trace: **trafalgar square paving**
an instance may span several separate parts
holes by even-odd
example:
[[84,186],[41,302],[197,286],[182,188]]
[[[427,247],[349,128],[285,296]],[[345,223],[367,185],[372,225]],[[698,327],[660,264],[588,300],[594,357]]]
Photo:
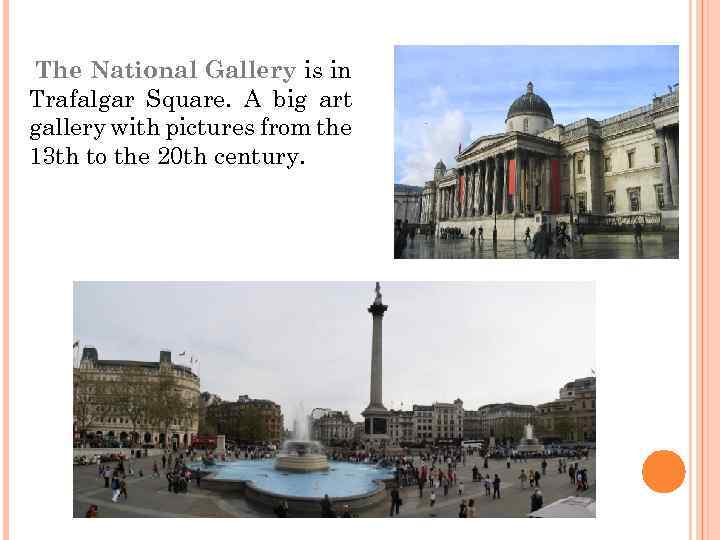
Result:
[[[535,258],[535,253],[529,249],[529,242],[521,240],[498,240],[494,248],[492,238],[487,236],[483,239],[459,238],[445,239],[418,235],[413,240],[409,239],[401,255],[396,258],[409,259],[523,259]],[[585,238],[582,245],[578,242],[567,245],[564,254],[558,252],[557,246],[551,246],[548,258],[605,259],[629,259],[678,258],[679,250],[677,235],[645,235],[642,246],[636,246],[631,236],[620,238],[599,235]]]
[[[269,509],[253,506],[239,494],[217,492],[206,489],[201,481],[199,486],[193,481],[185,494],[168,492],[164,471],[160,470],[160,477],[152,476],[153,462],[160,459],[149,457],[133,460],[134,475],[127,479],[128,498],[112,503],[110,488],[105,488],[103,479],[99,477],[97,465],[80,465],[74,467],[73,517],[83,517],[90,504],[98,505],[98,517],[274,517]],[[457,517],[461,500],[475,499],[476,516],[480,518],[503,517],[526,517],[530,510],[530,497],[533,491],[528,487],[522,488],[519,478],[521,469],[541,470],[541,459],[530,459],[526,462],[512,462],[508,470],[505,459],[489,459],[487,469],[483,469],[483,459],[477,456],[468,456],[465,464],[459,464],[457,468],[458,482],[450,488],[446,497],[441,489],[436,490],[436,503],[430,507],[430,489],[426,486],[420,499],[417,486],[401,488],[400,495],[403,501],[399,517]],[[595,498],[596,486],[596,462],[594,451],[588,459],[568,459],[568,465],[577,462],[588,471],[588,490],[579,493],[570,485],[568,472],[558,473],[558,458],[548,458],[547,474],[541,477],[540,484],[545,506],[557,500],[574,495]],[[472,469],[475,464],[483,475],[489,474],[491,478],[497,473],[501,480],[501,498],[493,500],[491,496],[487,496],[481,483],[472,481]],[[389,491],[386,500],[361,513],[358,517],[388,517],[390,510]],[[465,485],[462,497],[458,492],[460,481]],[[317,517],[321,510],[318,502]],[[138,476],[142,468],[144,476]]]

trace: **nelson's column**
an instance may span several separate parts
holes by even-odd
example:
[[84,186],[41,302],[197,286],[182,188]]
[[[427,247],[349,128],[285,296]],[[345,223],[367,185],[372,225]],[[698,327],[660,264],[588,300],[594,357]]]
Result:
[[365,419],[365,439],[370,442],[383,445],[389,438],[387,426],[389,413],[382,402],[382,322],[384,314],[389,306],[382,304],[382,296],[380,292],[380,283],[376,282],[375,292],[376,296],[372,305],[368,308],[368,312],[372,314],[373,323],[372,338],[370,402],[362,414]]

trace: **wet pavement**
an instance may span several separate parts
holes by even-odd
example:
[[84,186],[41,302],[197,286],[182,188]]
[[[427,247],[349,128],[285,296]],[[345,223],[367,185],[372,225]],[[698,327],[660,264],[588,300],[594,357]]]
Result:
[[[528,250],[528,246],[524,241],[499,240],[494,250],[491,239],[477,240],[473,241],[467,238],[457,239],[439,239],[420,236],[409,242],[400,258],[407,259],[522,259],[535,258],[534,252]],[[605,237],[599,238],[586,238],[582,246],[578,244],[568,246],[565,254],[559,253],[555,246],[551,247],[550,258],[603,259],[627,259],[678,258],[679,250],[677,235],[674,240],[650,239],[644,242],[642,247],[636,247],[632,241]]]

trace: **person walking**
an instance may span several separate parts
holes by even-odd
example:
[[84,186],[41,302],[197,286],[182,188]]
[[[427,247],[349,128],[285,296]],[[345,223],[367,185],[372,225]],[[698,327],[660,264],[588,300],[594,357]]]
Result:
[[461,481],[458,486],[458,494],[461,498],[462,497],[464,489],[464,483]]
[[491,495],[491,482],[489,474],[487,474],[485,478],[483,483],[484,483],[486,497]]
[[519,477],[518,477],[521,482],[521,489],[525,490],[525,484],[528,478],[526,473],[525,473],[524,469],[521,469],[521,472]]
[[104,479],[104,487],[109,488],[110,486],[110,481],[112,474],[109,466],[105,466],[104,469],[103,475]]
[[166,468],[167,460],[166,456],[164,453],[162,456],[162,468],[164,469]]
[[111,483],[112,496],[111,500],[115,503],[118,499],[120,494],[120,481],[116,473],[112,478]]
[[124,497],[122,498],[127,501],[128,496],[126,479],[122,478],[121,480],[120,478],[120,495]]
[[460,505],[458,517],[462,518],[466,518],[468,517],[467,506],[465,501],[463,498]]
[[479,227],[478,230],[478,239],[480,240],[484,240],[483,233],[483,227]]
[[541,476],[539,471],[535,471],[534,475],[535,477],[535,487],[538,488],[540,487],[540,478]]
[[431,491],[430,498],[430,505],[431,509],[435,504],[436,500],[436,495],[434,489]]
[[511,468],[511,461],[509,455],[506,459],[506,468],[509,469]]
[[568,470],[568,473],[570,481],[570,485],[571,487],[575,485],[575,466],[571,464]]
[[533,512],[539,510],[543,505],[543,501],[542,492],[537,488],[532,495],[531,498],[530,510]]
[[543,459],[542,464],[541,462],[542,471],[542,475],[545,476],[546,474],[547,464],[548,466],[546,459]]
[[499,477],[496,473],[493,480],[493,494],[492,496],[494,500],[497,496],[497,498],[500,499],[500,484],[501,482]]
[[638,222],[636,222],[633,227],[634,238],[635,246],[641,248],[643,247],[642,236],[642,225]]
[[390,517],[393,517],[395,515],[399,515],[400,507],[401,503],[402,503],[397,485],[394,485],[391,491],[391,498]]

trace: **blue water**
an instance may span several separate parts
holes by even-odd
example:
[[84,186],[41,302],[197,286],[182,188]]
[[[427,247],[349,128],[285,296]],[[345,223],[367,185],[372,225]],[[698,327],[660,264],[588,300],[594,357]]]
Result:
[[345,497],[365,494],[377,489],[374,480],[393,479],[393,469],[376,467],[371,465],[329,461],[329,470],[303,473],[295,473],[275,470],[273,459],[268,460],[243,460],[219,464],[204,469],[214,473],[217,480],[236,480],[251,481],[260,489],[287,496],[310,497],[322,497],[326,494],[331,497]]

